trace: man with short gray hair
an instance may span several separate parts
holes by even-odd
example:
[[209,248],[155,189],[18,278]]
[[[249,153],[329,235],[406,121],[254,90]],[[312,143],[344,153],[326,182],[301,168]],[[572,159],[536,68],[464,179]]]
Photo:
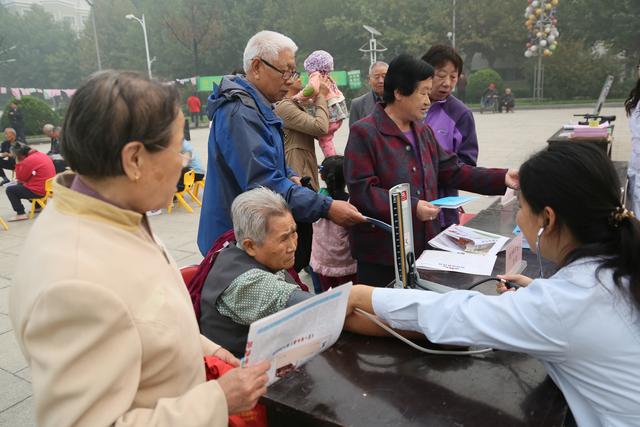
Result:
[[296,221],[310,223],[324,217],[342,226],[347,226],[364,221],[364,217],[348,202],[331,199],[299,185],[301,181],[286,164],[281,119],[274,113],[272,104],[282,99],[299,74],[296,70],[295,57],[297,46],[290,38],[274,31],[261,31],[253,36],[248,42],[243,55],[244,75],[224,76],[208,99],[207,114],[212,123],[208,146],[208,167],[198,234],[198,247],[205,256],[218,237],[232,228],[230,206],[236,196],[255,187],[264,186],[281,195],[287,203]]
[[259,187],[240,194],[233,202],[231,208],[234,232],[238,242],[223,249],[216,259],[202,288],[200,327],[203,334],[239,357],[244,354],[249,326],[253,322],[313,296],[300,289],[286,270],[293,266],[297,242],[296,224],[285,200],[278,194],[264,187]]
[[376,103],[381,102],[384,89],[384,81],[388,67],[387,62],[379,61],[372,64],[369,68],[368,80],[371,88],[371,91],[357,98],[353,99],[350,109],[349,124],[350,126],[357,121],[364,117],[368,116],[374,109]]
[[4,129],[4,141],[0,145],[0,187],[10,182],[3,169],[11,170],[15,170],[15,159],[11,151],[11,146],[17,141],[16,131],[12,128],[9,127]]

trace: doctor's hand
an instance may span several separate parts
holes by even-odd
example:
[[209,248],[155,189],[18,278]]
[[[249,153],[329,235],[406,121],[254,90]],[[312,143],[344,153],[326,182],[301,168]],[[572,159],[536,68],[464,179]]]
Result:
[[515,190],[519,190],[520,185],[519,182],[519,174],[518,170],[513,169],[509,169],[506,174],[505,177],[505,184],[506,186]]
[[357,208],[348,202],[337,200],[333,200],[328,211],[327,218],[338,225],[346,227],[365,222],[366,220],[364,216],[359,212]]
[[259,398],[266,393],[267,389],[266,385],[268,380],[267,371],[270,366],[270,362],[264,362],[249,367],[232,369],[216,380],[224,392],[227,403],[229,415],[252,409],[256,404]]
[[441,209],[423,200],[420,200],[417,205],[416,212],[416,216],[421,222],[430,221],[436,219]]
[[[533,280],[533,279],[523,275],[518,274],[514,275],[497,275],[496,277],[513,283],[521,287],[525,287],[529,285]],[[503,282],[497,282],[496,287],[496,291],[500,294],[510,291],[514,291],[517,289],[513,288],[509,289]]]
[[239,367],[240,365],[240,360],[235,357],[234,355],[224,348],[223,347],[219,347],[212,355],[235,367]]

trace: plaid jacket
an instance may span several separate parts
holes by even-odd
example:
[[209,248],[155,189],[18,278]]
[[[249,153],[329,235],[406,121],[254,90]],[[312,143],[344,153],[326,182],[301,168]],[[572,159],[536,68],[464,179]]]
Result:
[[[385,112],[383,104],[378,104],[372,114],[357,122],[351,127],[345,154],[344,172],[351,202],[364,214],[391,224],[388,190],[399,183],[410,183],[411,190],[415,256],[419,256],[425,248],[427,241],[441,231],[439,220],[423,222],[416,219],[416,207],[419,200],[435,200],[438,195],[438,184],[445,184],[449,187],[490,195],[497,195],[506,192],[505,179],[506,169],[491,169],[469,166],[460,162],[455,154],[447,154],[437,142],[431,128],[421,122],[412,124],[424,173],[420,170],[418,158],[410,142]],[[361,261],[386,265],[393,265],[392,235],[369,224],[353,226],[350,233],[353,257]]]

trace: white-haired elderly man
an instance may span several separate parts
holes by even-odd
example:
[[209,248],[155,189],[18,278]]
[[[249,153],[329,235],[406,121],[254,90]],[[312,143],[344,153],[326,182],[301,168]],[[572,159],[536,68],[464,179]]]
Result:
[[17,135],[14,129],[9,127],[4,129],[4,141],[0,145],[0,187],[10,182],[3,169],[11,170],[15,170],[15,159],[11,151],[11,146],[15,143],[17,139]]
[[234,232],[238,243],[228,246],[220,252],[204,283],[201,295],[201,309],[200,326],[202,334],[218,343],[238,357],[243,357],[249,326],[253,322],[313,296],[302,290],[286,271],[293,266],[297,242],[296,224],[287,203],[280,195],[264,187],[259,187],[241,194],[233,202],[231,208]]
[[381,102],[384,89],[384,81],[389,65],[385,62],[379,61],[372,64],[369,69],[368,79],[371,89],[372,90],[361,96],[353,99],[350,109],[349,124],[350,126],[357,121],[373,112],[376,103]]
[[342,226],[348,226],[364,221],[364,217],[348,202],[335,200],[300,186],[300,179],[286,166],[282,128],[282,120],[273,112],[273,103],[282,99],[299,74],[296,70],[295,57],[297,46],[290,38],[272,31],[261,31],[253,36],[248,42],[243,55],[244,75],[225,76],[208,99],[207,113],[212,123],[208,147],[208,167],[198,234],[198,246],[204,256],[218,237],[232,228],[230,209],[232,201],[240,194],[255,187],[262,186],[269,188],[282,196],[288,205],[296,221],[312,223],[323,216]]
[[42,129],[43,133],[50,138],[50,149],[47,153],[47,156],[60,155],[60,138],[61,128],[55,126],[51,124],[45,124]]

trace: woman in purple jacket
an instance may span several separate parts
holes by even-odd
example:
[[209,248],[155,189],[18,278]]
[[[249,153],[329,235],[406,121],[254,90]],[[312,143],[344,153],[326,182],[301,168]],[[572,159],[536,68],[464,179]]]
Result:
[[[445,152],[438,144],[431,128],[424,124],[424,117],[430,105],[429,95],[433,82],[434,69],[427,63],[404,53],[390,63],[385,81],[382,105],[378,104],[371,115],[359,121],[352,126],[345,152],[345,176],[352,203],[365,215],[390,223],[388,190],[399,183],[410,183],[415,254],[419,256],[425,248],[427,241],[441,231],[441,225],[437,218],[439,209],[426,202],[437,198],[439,184],[483,194],[503,194],[507,186],[515,188],[518,184],[517,171],[473,167],[460,162],[456,155]],[[391,235],[370,225],[363,224],[352,227],[351,236],[352,252],[358,263],[358,282],[378,286],[385,286],[395,277]]]
[[[462,101],[451,94],[456,86],[463,68],[463,61],[459,54],[450,46],[444,45],[433,45],[421,59],[435,68],[432,88],[429,95],[431,103],[424,122],[431,127],[440,146],[447,152],[456,154],[462,163],[476,167],[478,155],[478,144],[473,113]],[[440,215],[441,224],[445,227],[459,222],[458,210],[444,210]],[[457,189],[440,185],[438,192],[439,197],[455,196],[459,195]]]

